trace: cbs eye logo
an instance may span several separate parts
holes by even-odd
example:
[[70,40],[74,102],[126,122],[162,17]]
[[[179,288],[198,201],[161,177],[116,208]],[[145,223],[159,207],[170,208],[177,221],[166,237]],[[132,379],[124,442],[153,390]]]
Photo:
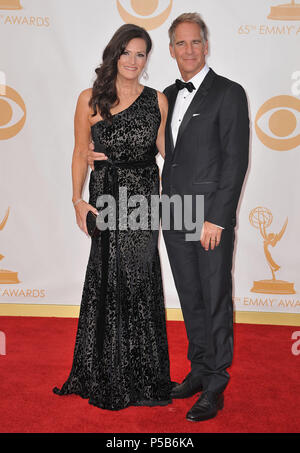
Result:
[[120,15],[125,23],[132,23],[136,25],[140,26],[148,30],[151,30],[157,28],[165,22],[168,17],[170,13],[172,8],[173,0],[117,0],[117,7]]
[[[258,111],[255,120],[255,129],[258,137],[264,145],[271,149],[279,151],[285,151],[293,149],[300,145],[300,100],[292,96],[286,95],[282,95],[273,97],[265,102]],[[270,129],[267,133],[264,129]]]
[[15,10],[22,9],[22,7],[19,0],[0,0],[0,9],[11,10]]
[[6,85],[0,85],[0,140],[10,139],[11,138],[18,134],[19,131],[23,128],[26,118],[26,109],[25,104],[23,100],[19,94],[12,88]]

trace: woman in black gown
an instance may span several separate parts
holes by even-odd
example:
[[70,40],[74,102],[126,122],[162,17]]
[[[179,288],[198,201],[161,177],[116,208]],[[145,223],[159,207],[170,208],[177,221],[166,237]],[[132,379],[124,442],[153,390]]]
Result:
[[[104,409],[117,410],[133,405],[155,406],[169,404],[171,387],[164,303],[159,254],[157,245],[158,231],[153,229],[120,229],[117,222],[116,229],[110,228],[92,236],[90,253],[84,283],[72,368],[69,376],[61,389],[53,388],[54,393],[64,395],[73,393],[89,399],[89,403]],[[86,217],[88,210],[98,214],[96,207],[97,198],[104,194],[112,195],[118,202],[119,188],[126,188],[128,200],[132,195],[143,195],[148,202],[148,227],[151,220],[150,203],[151,195],[159,195],[159,172],[155,157],[157,150],[164,156],[164,131],[167,113],[167,100],[163,94],[138,82],[143,71],[152,45],[149,34],[142,28],[127,23],[119,28],[103,52],[103,62],[96,70],[97,76],[92,89],[85,90],[79,95],[75,116],[75,144],[72,164],[73,198],[78,226],[87,234]],[[89,204],[80,198],[87,171],[87,150],[92,138],[96,152],[102,153],[103,160],[96,161],[89,182]],[[121,215],[117,208],[117,220]]]

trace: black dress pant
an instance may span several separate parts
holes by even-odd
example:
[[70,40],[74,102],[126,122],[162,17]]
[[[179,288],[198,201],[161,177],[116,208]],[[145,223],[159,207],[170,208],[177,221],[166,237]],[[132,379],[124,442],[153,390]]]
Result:
[[170,264],[180,301],[188,339],[188,358],[191,363],[191,371],[189,377],[194,383],[202,382],[204,390],[223,392],[229,380],[227,369],[232,364],[233,348],[233,313],[232,290],[232,278],[231,274],[235,232],[233,228],[227,228],[222,231],[220,244],[213,250],[205,250],[199,241],[185,241],[185,232],[173,230],[164,230],[163,233]]

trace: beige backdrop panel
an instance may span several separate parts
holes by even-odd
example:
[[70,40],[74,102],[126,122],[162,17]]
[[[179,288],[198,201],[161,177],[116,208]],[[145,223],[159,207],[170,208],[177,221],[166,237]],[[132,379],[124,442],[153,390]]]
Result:
[[[300,68],[297,59],[300,40],[300,5],[280,6],[281,1],[191,0],[156,0],[150,1],[108,0],[50,0],[41,2],[37,0],[0,0],[0,37],[2,45],[0,75],[0,141],[1,153],[0,246],[1,260],[0,303],[79,305],[91,241],[76,226],[72,203],[71,162],[73,147],[73,120],[76,101],[80,92],[91,85],[94,79],[94,70],[101,60],[102,51],[115,30],[126,21],[135,21],[149,28],[154,45],[147,69],[149,79],[140,81],[161,91],[178,77],[177,65],[169,56],[167,30],[172,20],[182,12],[199,11],[210,29],[210,52],[208,63],[217,72],[242,84],[248,95],[251,120],[251,150],[250,165],[239,208],[234,269],[234,298],[236,311],[300,313],[299,293],[300,287],[298,233],[300,229],[299,203],[300,127]],[[167,308],[180,307],[162,237],[160,247]],[[273,282],[270,264],[281,266],[274,274]],[[162,159],[158,157],[158,165],[162,168]],[[88,197],[87,184],[83,196]]]

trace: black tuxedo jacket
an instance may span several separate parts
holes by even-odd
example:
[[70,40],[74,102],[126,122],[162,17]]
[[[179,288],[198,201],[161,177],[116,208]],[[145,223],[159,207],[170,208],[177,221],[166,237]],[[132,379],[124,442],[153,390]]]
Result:
[[173,111],[178,91],[175,84],[166,88],[163,93],[168,97],[169,107],[166,129],[166,137],[165,160],[162,173],[162,193],[171,196],[175,194],[184,195],[204,194],[204,220],[226,228],[235,226],[237,206],[248,164],[249,142],[249,124],[247,100],[244,89],[238,84],[228,79],[218,75],[211,68],[196,93],[186,112],[179,129],[175,148],[173,143],[171,125]]

